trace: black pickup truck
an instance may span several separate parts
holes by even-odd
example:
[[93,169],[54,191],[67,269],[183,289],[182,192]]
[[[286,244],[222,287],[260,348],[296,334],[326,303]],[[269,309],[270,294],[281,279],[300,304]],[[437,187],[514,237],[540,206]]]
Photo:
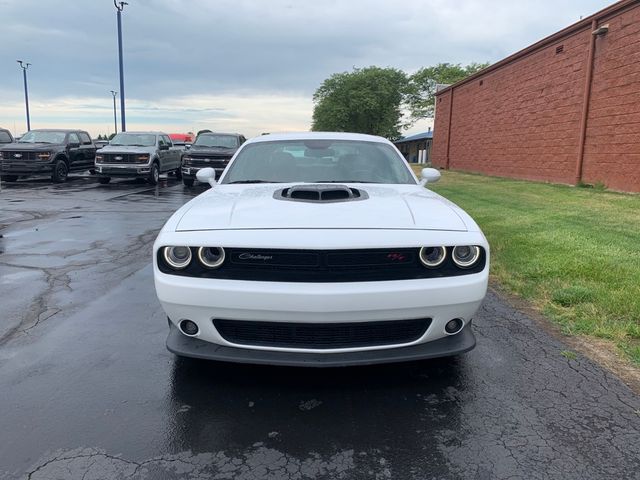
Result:
[[10,182],[17,181],[18,177],[44,174],[50,175],[53,182],[58,183],[66,181],[68,173],[74,171],[85,171],[94,168],[96,148],[87,132],[80,130],[37,129],[29,131],[16,142],[0,146],[0,174],[3,180]]
[[216,178],[218,178],[229,162],[237,150],[247,139],[241,134],[231,134],[208,132],[204,132],[199,134],[189,150],[185,151],[182,157],[182,179],[185,186],[193,186],[198,169],[209,167],[214,168],[216,172]]

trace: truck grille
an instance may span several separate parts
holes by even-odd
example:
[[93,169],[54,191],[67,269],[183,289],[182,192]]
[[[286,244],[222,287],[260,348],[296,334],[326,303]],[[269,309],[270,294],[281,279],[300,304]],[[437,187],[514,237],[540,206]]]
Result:
[[142,154],[113,154],[107,153],[103,155],[103,163],[117,164],[121,164],[140,163],[135,159]]
[[224,339],[234,344],[245,345],[292,348],[315,349],[350,348],[406,344],[417,340],[422,337],[427,330],[431,322],[431,318],[421,319],[387,321],[340,323],[304,323],[243,321],[220,319],[214,319],[213,324]]
[[[25,151],[9,151],[3,150],[3,161],[14,162],[19,162],[31,160],[36,160],[39,152]],[[18,155],[18,157],[15,156]]]
[[215,168],[226,168],[227,165],[231,157],[230,156],[216,155],[194,155],[190,154],[191,160],[190,165],[195,167],[202,168],[208,167]]

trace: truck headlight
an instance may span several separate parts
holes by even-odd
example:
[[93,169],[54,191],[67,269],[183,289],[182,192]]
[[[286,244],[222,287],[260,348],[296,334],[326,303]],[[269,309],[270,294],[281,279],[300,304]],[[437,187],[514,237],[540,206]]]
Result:
[[102,163],[104,160],[104,156],[102,155],[96,155],[95,158],[95,162],[98,163]]
[[183,156],[182,159],[184,165],[190,165],[192,161],[192,157],[188,156]]
[[38,153],[37,156],[38,160],[46,161],[50,159],[51,155],[51,153],[49,152],[41,152],[43,153]]
[[147,154],[145,155],[139,155],[136,157],[136,161],[139,163],[147,163],[149,160],[150,156]]

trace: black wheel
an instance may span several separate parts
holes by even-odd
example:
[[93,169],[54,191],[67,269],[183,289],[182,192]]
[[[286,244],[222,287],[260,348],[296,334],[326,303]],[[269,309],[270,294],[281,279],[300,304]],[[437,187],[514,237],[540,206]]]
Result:
[[1,179],[8,182],[15,182],[19,179],[18,175],[3,175],[2,174]]
[[55,183],[62,183],[67,180],[68,172],[68,166],[64,160],[58,160],[55,164],[52,174],[52,181]]
[[188,187],[192,187],[194,184],[194,179],[190,178],[183,178],[182,180],[184,185]]
[[103,185],[104,185],[108,184],[111,180],[111,177],[99,177],[98,180],[99,183]]
[[181,166],[175,170],[175,176],[177,180],[181,180],[182,178]]
[[147,179],[148,183],[152,185],[156,185],[158,183],[159,177],[159,168],[158,164],[154,162],[155,163],[152,163],[150,171]]

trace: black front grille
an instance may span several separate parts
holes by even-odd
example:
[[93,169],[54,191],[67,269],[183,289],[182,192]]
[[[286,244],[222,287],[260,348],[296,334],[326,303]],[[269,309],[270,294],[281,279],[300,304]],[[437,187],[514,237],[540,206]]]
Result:
[[[121,164],[140,163],[137,161],[137,157],[143,154],[103,154],[103,163],[116,164]],[[146,163],[146,161],[142,162],[142,163]]]
[[325,349],[367,347],[410,343],[422,337],[431,323],[431,319],[421,319],[367,322],[337,323],[302,323],[247,321],[219,319],[213,320],[214,325],[222,337],[229,342],[241,345],[312,349]]
[[36,160],[38,154],[43,152],[25,151],[3,151],[3,160],[13,162],[20,162],[28,160]]
[[485,268],[486,254],[482,248],[480,260],[472,268],[462,269],[456,266],[451,259],[451,247],[447,247],[447,258],[441,266],[432,269],[426,268],[419,262],[419,248],[358,249],[354,250],[318,250],[225,248],[226,259],[222,266],[216,269],[209,269],[202,266],[197,259],[197,248],[192,248],[192,261],[188,267],[183,270],[173,270],[165,264],[162,255],[162,249],[158,249],[158,266],[163,273],[193,277],[241,280],[289,282],[353,282],[399,280],[458,276],[480,272]]
[[217,168],[226,168],[227,165],[231,157],[229,156],[216,155],[200,156],[195,156],[191,155],[191,160],[189,165],[196,167],[202,168],[206,167]]

